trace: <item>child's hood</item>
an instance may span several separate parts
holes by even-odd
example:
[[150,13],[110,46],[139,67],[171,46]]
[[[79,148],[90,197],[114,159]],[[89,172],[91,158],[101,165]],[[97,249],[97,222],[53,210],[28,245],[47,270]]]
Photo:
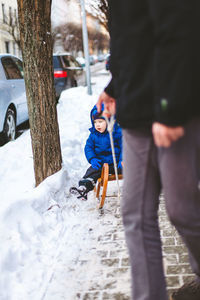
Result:
[[[90,117],[92,126],[89,130],[93,133],[93,132],[97,132],[94,126],[94,118],[98,116],[101,117],[102,112],[103,114],[104,108],[104,104],[102,104],[102,109],[100,113],[98,113],[97,108],[97,107],[95,104],[90,113]],[[120,127],[120,131],[121,130],[120,126],[116,123],[118,122],[115,122],[114,127],[114,131],[118,130],[117,131],[119,130]],[[106,131],[107,133],[107,130]]]
[[99,113],[98,114],[97,107],[95,104],[90,113],[90,117],[92,126],[89,130],[92,132],[95,132],[96,130],[94,124],[94,119],[97,118],[98,115],[100,119],[101,115],[101,113],[102,113],[104,109],[104,104],[102,104],[102,109],[103,110]]
[[104,104],[102,104],[102,111],[99,113],[98,114],[97,107],[95,104],[90,113],[90,117],[92,125],[93,127],[94,125],[94,118],[97,118],[97,116],[101,117],[101,115],[104,109]]

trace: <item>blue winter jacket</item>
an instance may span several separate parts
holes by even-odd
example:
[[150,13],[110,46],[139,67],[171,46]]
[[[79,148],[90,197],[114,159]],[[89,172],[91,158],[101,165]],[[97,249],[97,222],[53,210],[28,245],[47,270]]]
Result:
[[[89,130],[90,134],[86,142],[85,149],[85,154],[88,161],[90,163],[92,158],[96,158],[101,160],[101,165],[105,164],[103,163],[113,164],[112,152],[111,147],[109,134],[107,130],[103,133],[98,132],[95,128],[94,126],[94,122],[92,118],[93,115],[97,113],[97,112],[96,104],[91,111],[91,118],[92,126]],[[122,160],[122,131],[119,125],[115,122],[114,128],[113,131],[113,138],[115,151],[116,159],[117,163]]]

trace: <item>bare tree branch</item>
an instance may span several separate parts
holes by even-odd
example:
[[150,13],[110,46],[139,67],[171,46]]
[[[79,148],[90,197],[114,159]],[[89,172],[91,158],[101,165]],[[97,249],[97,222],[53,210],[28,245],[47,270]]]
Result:
[[108,19],[109,9],[108,0],[97,0],[94,2],[90,0],[88,0],[88,4],[91,9],[92,14],[97,17],[98,17],[100,21],[104,26],[108,31]]
[[[76,54],[79,50],[83,51],[82,31],[82,27],[77,25],[73,23],[68,23],[63,25],[59,26],[54,29],[54,36],[58,35],[56,34],[61,34],[62,38],[63,45],[65,50]],[[109,49],[109,37],[100,32],[98,32],[94,30],[89,29],[88,31],[88,36],[90,42],[92,40],[91,45],[93,45],[93,49],[94,51],[96,46],[99,50]]]

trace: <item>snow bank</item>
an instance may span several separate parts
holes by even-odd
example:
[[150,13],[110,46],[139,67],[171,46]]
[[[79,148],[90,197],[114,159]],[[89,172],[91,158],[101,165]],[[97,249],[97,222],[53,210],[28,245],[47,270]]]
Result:
[[[77,253],[73,249],[73,244],[80,239],[80,235],[73,236],[73,231],[78,225],[80,217],[88,223],[88,216],[86,208],[90,203],[81,204],[75,199],[69,195],[69,187],[77,183],[84,173],[88,165],[83,151],[86,140],[89,134],[90,120],[90,110],[96,102],[99,94],[109,79],[103,72],[100,76],[95,78],[93,88],[94,92],[93,96],[87,96],[87,87],[79,87],[70,89],[63,92],[57,106],[63,163],[62,170],[43,181],[38,187],[34,188],[35,184],[33,168],[33,163],[30,134],[29,130],[24,133],[16,140],[0,148],[0,158],[1,162],[0,175],[1,179],[0,186],[1,203],[0,212],[0,221],[1,225],[0,234],[1,249],[0,264],[1,275],[0,280],[0,300],[17,300],[42,299],[47,284],[51,277],[59,248],[62,244],[62,239],[66,232],[70,243],[69,255]],[[76,216],[78,210],[79,217]]]

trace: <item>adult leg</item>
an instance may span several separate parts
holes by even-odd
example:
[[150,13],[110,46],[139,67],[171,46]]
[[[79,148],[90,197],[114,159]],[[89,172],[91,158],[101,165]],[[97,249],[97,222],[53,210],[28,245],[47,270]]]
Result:
[[161,190],[159,174],[157,167],[156,153],[156,149],[152,140],[151,132],[146,133],[135,130],[123,130],[123,155],[124,167],[123,172],[124,176],[123,197],[121,205],[126,238],[130,256],[132,275],[132,296],[134,300],[166,300],[167,298],[163,271],[162,258],[160,235],[158,224],[158,211],[160,188]]
[[169,148],[164,149],[164,148],[159,149],[159,162],[162,181],[166,202],[166,206],[171,222],[173,223],[185,242],[189,251],[191,264],[194,273],[200,278],[200,191],[199,187],[200,177],[200,120],[194,120],[188,123],[185,127],[185,136],[176,142]]

